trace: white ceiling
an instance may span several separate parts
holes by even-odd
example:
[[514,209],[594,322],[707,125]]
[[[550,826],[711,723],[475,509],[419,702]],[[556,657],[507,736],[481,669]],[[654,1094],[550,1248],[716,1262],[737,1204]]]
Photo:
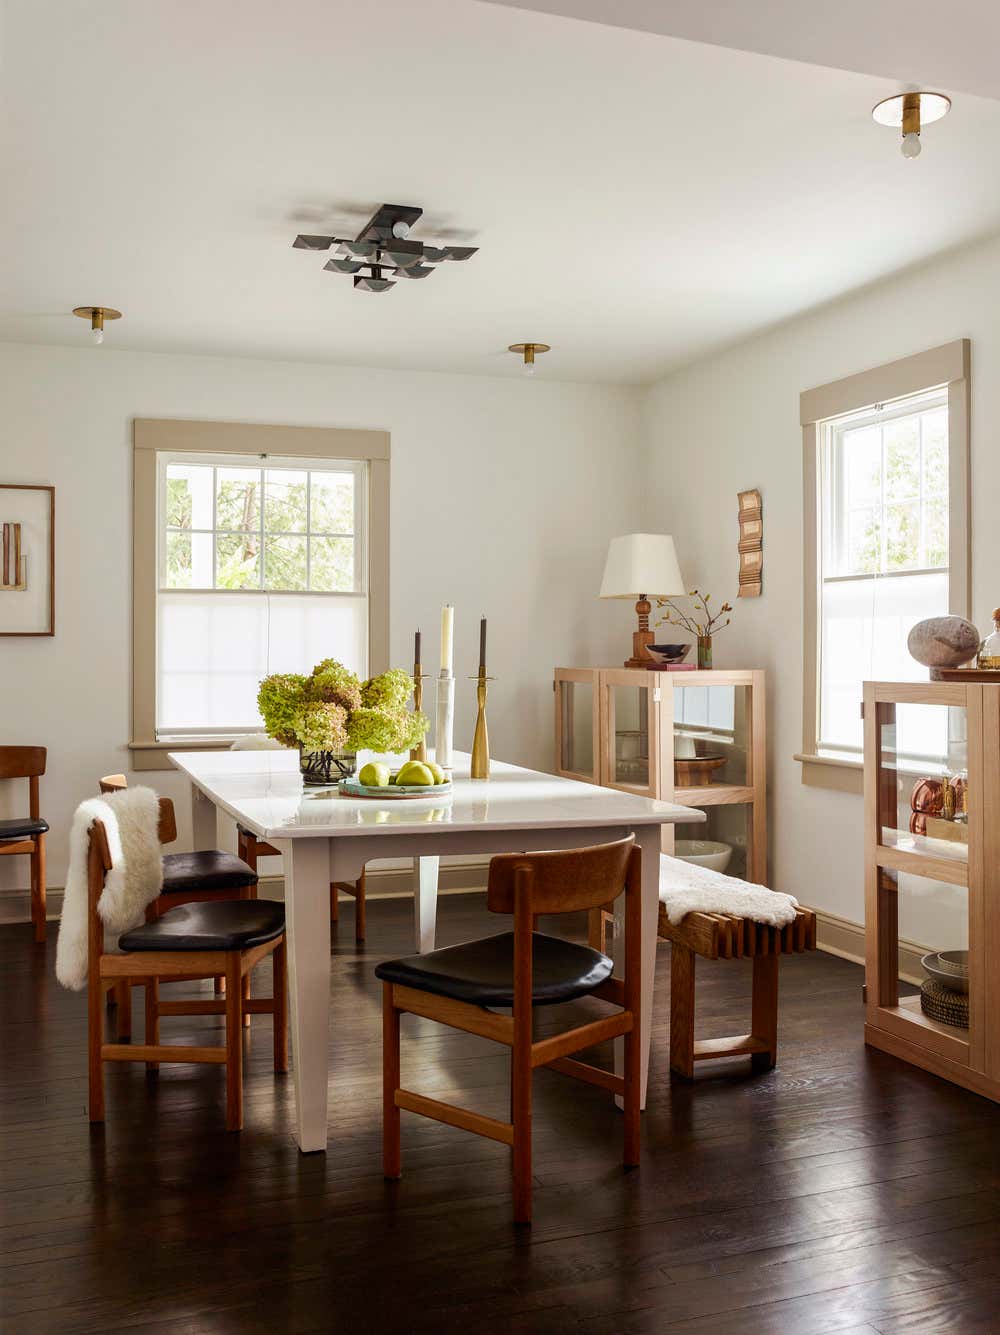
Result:
[[[927,130],[920,160],[903,161],[892,132],[873,125],[869,108],[900,85],[887,79],[471,0],[388,0],[368,11],[339,0],[211,0],[8,0],[4,58],[5,127],[0,338],[85,345],[88,330],[69,310],[94,301],[124,309],[105,346],[517,375],[507,343],[531,338],[554,344],[538,375],[562,379],[641,381],[787,316],[1000,227],[1000,176],[989,167],[1000,130],[1000,104],[962,93],[947,120]],[[383,295],[355,292],[348,278],[323,272],[324,256],[291,249],[295,232],[357,227],[382,200],[423,206],[434,224],[424,236],[457,235],[482,248],[475,258]]]

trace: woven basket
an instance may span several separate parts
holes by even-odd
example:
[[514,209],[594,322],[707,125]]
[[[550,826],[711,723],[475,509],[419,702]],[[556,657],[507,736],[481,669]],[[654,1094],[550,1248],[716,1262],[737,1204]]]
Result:
[[921,1008],[924,1013],[934,1020],[959,1028],[969,1029],[969,1005],[968,996],[946,988],[933,979],[926,979],[921,986]]

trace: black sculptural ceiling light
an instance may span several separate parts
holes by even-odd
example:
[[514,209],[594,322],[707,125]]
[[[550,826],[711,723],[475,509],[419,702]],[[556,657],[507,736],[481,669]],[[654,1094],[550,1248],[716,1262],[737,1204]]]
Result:
[[389,291],[399,279],[417,280],[426,278],[435,272],[441,263],[465,261],[477,252],[477,247],[425,244],[410,238],[410,231],[422,215],[422,210],[414,206],[381,204],[356,238],[300,234],[294,240],[293,247],[311,251],[326,251],[336,246],[336,254],[325,263],[324,270],[352,277],[355,289],[376,292]]

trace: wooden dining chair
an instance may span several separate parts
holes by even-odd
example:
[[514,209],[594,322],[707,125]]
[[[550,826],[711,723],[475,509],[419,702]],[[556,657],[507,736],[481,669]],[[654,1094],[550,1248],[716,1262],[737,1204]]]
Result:
[[46,835],[50,827],[40,815],[39,779],[46,771],[47,750],[40,746],[0,746],[0,779],[27,779],[29,788],[29,816],[0,820],[0,855],[22,855],[30,858],[30,912],[35,942],[44,943],[46,939]]
[[[274,1069],[280,1073],[288,1070],[286,961],[283,906],[275,902],[217,899],[180,905],[123,934],[118,941],[120,953],[105,953],[104,926],[97,907],[111,863],[105,826],[97,819],[90,826],[88,858],[88,999],[89,1111],[91,1123],[105,1120],[103,1065],[110,1061],[143,1061],[154,1071],[163,1062],[225,1064],[227,1081],[226,1130],[235,1131],[243,1128],[242,1035],[244,1014],[272,1013],[274,1028]],[[102,997],[106,989],[119,983],[146,985],[144,1043],[104,1042]],[[161,1044],[159,1030],[161,1016],[218,1014],[226,1016],[224,1046],[189,1046]],[[227,982],[225,998],[164,1001],[159,996],[159,983],[200,979],[222,974]],[[247,1001],[242,982],[267,955],[273,955],[273,996]],[[160,838],[165,843],[177,835],[171,799],[160,797]]]
[[[331,922],[339,922],[339,892],[345,893],[355,899],[355,939],[358,944],[364,943],[366,933],[366,883],[365,872],[363,871],[357,881],[337,881],[330,884],[330,910]],[[239,857],[256,872],[258,868],[258,858],[264,856],[281,856],[281,851],[268,842],[259,839],[253,832],[237,825]]]
[[[624,1105],[624,1161],[627,1168],[639,1165],[640,1062],[639,1041],[641,902],[641,856],[631,836],[618,842],[578,850],[497,856],[490,863],[486,905],[491,912],[514,915],[513,931],[420,955],[381,963],[374,972],[383,982],[383,1153],[385,1177],[393,1179],[401,1176],[400,1110],[411,1111],[511,1146],[515,1223],[530,1223],[532,1164],[532,1075],[542,1065],[620,1095]],[[409,1012],[508,1045],[512,1054],[511,1122],[505,1122],[423,1096],[400,1087],[400,1015]],[[625,892],[625,975],[613,979],[611,959],[589,947],[533,931],[536,915],[589,910],[613,901]],[[533,1042],[533,1007],[569,1001],[591,995],[620,1008],[614,1013]],[[571,1054],[623,1034],[626,1041],[623,1076],[580,1061]],[[509,1017],[497,1014],[495,1008],[512,1009]]]

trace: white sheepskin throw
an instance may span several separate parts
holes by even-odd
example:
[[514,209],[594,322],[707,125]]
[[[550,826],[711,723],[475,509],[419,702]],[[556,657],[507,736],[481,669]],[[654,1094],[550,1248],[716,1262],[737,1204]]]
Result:
[[115,950],[118,936],[144,921],[146,907],[160,895],[163,879],[161,848],[158,837],[159,803],[156,792],[146,787],[136,787],[85,801],[76,809],[70,835],[70,854],[56,951],[56,974],[61,985],[78,991],[86,985],[88,973],[88,858],[90,825],[99,819],[105,827],[111,863],[97,909],[105,927],[105,949]]
[[689,912],[726,913],[776,927],[782,927],[793,921],[798,901],[792,896],[741,880],[661,853],[659,897],[666,910],[669,922],[676,927]]

